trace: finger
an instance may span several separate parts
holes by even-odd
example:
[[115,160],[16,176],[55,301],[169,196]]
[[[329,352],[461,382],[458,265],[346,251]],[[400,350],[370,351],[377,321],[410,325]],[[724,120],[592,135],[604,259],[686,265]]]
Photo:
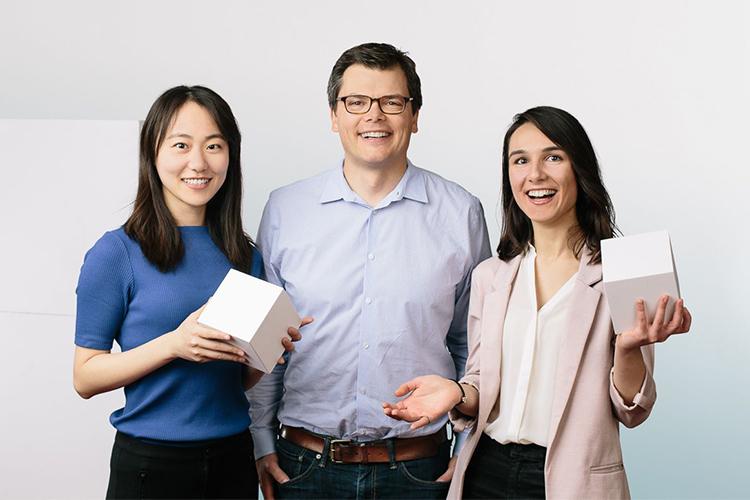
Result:
[[300,328],[313,322],[314,320],[314,318],[307,316],[303,318],[302,318],[300,326]]
[[418,386],[414,380],[410,380],[400,386],[395,390],[394,395],[398,397],[403,396],[416,389]]
[[191,345],[210,351],[215,351],[244,357],[245,353],[243,350],[233,345],[223,341],[210,340],[199,337],[193,337],[191,340]]
[[647,319],[646,307],[644,299],[638,299],[636,302],[636,321],[637,329],[641,332],[645,332],[648,330]]
[[418,429],[427,425],[431,422],[428,416],[421,416],[411,424],[410,429],[414,430]]
[[278,463],[269,463],[267,470],[269,473],[277,483],[284,483],[290,480],[289,479],[288,475],[279,467]]
[[284,365],[286,361],[285,360],[282,355],[282,357],[278,358],[277,363],[279,365]]
[[677,331],[681,325],[683,321],[683,315],[684,309],[683,305],[683,301],[684,300],[680,299],[675,302],[674,311],[671,319],[666,327],[668,333],[672,333]]
[[654,319],[651,325],[650,332],[656,337],[651,340],[658,340],[658,334],[664,326],[664,320],[666,312],[666,309],[669,298],[670,297],[666,295],[664,295],[659,298]]
[[290,352],[294,350],[295,348],[293,344],[291,339],[287,338],[283,338],[281,342],[286,352]]
[[273,479],[269,474],[264,472],[259,475],[259,480],[263,497],[266,500],[273,500],[276,498],[274,496]]
[[287,331],[287,333],[290,337],[292,341],[297,341],[301,339],[302,338],[301,334],[297,328],[293,327],[289,327]]
[[232,361],[241,363],[245,362],[244,352],[242,356],[225,352],[212,350],[199,347],[196,347],[192,352],[202,359],[201,361],[213,360]]
[[227,341],[231,339],[231,335],[212,328],[208,327],[199,324],[195,329],[194,334],[207,339],[212,339],[216,340]]

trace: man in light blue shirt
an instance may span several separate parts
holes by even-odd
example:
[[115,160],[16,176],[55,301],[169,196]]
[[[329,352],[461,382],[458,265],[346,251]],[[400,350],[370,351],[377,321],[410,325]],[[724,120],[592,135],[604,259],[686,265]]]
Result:
[[435,373],[454,379],[462,374],[466,359],[466,317],[472,268],[491,255],[483,212],[479,200],[458,185],[412,164],[406,157],[411,134],[416,133],[422,96],[413,60],[392,45],[370,43],[345,51],[334,66],[327,89],[333,130],[339,134],[344,151],[343,164],[321,174],[273,191],[265,208],[258,235],[268,280],[285,288],[298,310],[316,319],[305,330],[288,362],[261,380],[250,393],[253,437],[261,485],[265,498],[444,497],[452,472],[444,418],[416,431],[410,431],[408,422],[398,422],[383,414],[382,401],[394,401],[393,391],[403,382],[421,374]]

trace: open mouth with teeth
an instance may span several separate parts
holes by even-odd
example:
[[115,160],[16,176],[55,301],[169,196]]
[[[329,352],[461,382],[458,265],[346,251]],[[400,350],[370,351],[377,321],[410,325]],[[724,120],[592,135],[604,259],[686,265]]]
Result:
[[534,202],[545,202],[552,198],[557,192],[557,190],[551,189],[537,189],[533,190],[526,191],[527,196]]
[[368,132],[363,132],[358,135],[364,139],[383,139],[390,136],[391,134],[390,132],[382,131],[366,131]]
[[201,187],[207,185],[210,180],[210,178],[182,178],[181,180],[189,186],[194,187]]

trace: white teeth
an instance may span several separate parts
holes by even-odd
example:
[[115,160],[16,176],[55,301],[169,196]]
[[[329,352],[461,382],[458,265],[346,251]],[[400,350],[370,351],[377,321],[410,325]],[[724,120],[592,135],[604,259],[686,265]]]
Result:
[[206,184],[208,183],[210,179],[202,178],[185,178],[187,179],[182,179],[185,183],[193,185],[201,185]]
[[365,132],[360,135],[364,138],[382,138],[387,136],[391,134],[384,132],[376,132],[372,131],[374,132]]
[[529,196],[534,198],[543,197],[554,195],[557,191],[550,189],[541,189],[539,190],[532,190],[527,193]]

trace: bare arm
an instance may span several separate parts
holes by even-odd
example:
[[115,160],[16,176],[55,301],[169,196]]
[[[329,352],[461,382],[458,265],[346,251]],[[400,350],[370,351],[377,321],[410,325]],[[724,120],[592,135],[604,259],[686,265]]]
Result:
[[198,362],[221,360],[244,362],[245,358],[242,350],[228,343],[229,335],[198,324],[197,319],[203,308],[189,315],[176,330],[166,333],[142,345],[122,353],[112,353],[108,351],[76,347],[74,363],[74,386],[79,395],[86,399],[98,394],[116,389],[132,383],[177,358]]
[[642,347],[667,340],[671,335],[685,333],[690,329],[692,318],[682,299],[676,300],[674,312],[671,319],[666,318],[666,308],[669,297],[665,295],[660,298],[653,322],[648,324],[644,301],[640,299],[636,304],[636,326],[633,330],[621,333],[617,338],[615,344],[614,367],[614,383],[617,390],[622,397],[626,404],[630,405],[643,384],[646,373],[646,369],[641,349]]

